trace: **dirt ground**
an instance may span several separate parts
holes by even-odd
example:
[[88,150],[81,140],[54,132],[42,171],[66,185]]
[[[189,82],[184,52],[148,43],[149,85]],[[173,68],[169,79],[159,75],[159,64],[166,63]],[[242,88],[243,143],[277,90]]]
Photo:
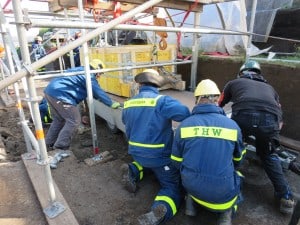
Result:
[[[114,156],[110,161],[92,166],[87,165],[84,160],[93,156],[91,133],[90,130],[74,136],[71,148],[72,152],[71,156],[58,164],[58,168],[51,170],[54,179],[60,190],[78,221],[80,225],[136,225],[138,216],[148,211],[159,187],[153,176],[147,177],[139,184],[139,188],[136,194],[130,194],[121,186],[120,164],[131,161],[131,157],[127,153],[127,143],[122,133],[113,134],[108,128],[105,121],[96,116],[97,133],[101,152],[108,151]],[[0,110],[0,155],[0,225],[46,225],[47,223],[23,164],[19,156],[25,152],[26,148],[22,132],[18,123],[18,114],[15,107],[7,107]],[[242,171],[246,177],[243,189],[244,201],[240,206],[233,224],[246,225],[288,225],[289,217],[278,213],[278,202],[274,199],[272,186],[257,161],[251,161],[245,163]],[[177,214],[167,225],[211,225],[216,224],[216,215],[199,207],[197,217],[188,217],[184,215],[184,204]],[[294,191],[300,191],[300,179],[294,174],[288,171],[287,176]]]

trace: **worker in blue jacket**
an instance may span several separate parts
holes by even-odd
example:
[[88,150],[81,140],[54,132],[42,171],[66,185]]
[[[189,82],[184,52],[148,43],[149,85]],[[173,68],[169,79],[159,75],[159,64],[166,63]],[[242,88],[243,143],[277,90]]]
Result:
[[223,109],[217,106],[217,101],[220,95],[220,92],[217,86],[213,81],[207,79],[201,81],[195,90],[196,104],[192,111],[192,115],[183,121],[176,130],[171,157],[177,167],[180,167],[182,183],[187,193],[186,202],[186,209],[185,213],[190,216],[196,216],[196,211],[193,205],[198,204],[207,209],[219,214],[218,225],[231,225],[232,214],[236,211],[237,205],[241,198],[241,175],[236,169],[241,162],[246,152],[243,143],[241,131],[238,125],[232,120],[226,116]]
[[52,122],[52,118],[49,105],[47,102],[45,97],[44,97],[39,104],[39,108],[41,116],[41,118],[43,126],[44,126],[51,123]]
[[[62,77],[52,79],[44,91],[46,99],[49,105],[53,121],[46,135],[46,144],[49,148],[67,150],[70,146],[72,136],[80,124],[81,116],[77,105],[87,98],[86,78],[85,74]],[[96,78],[101,74],[99,73],[96,74],[91,74],[91,81],[93,97],[96,99],[113,108],[118,108],[121,104],[112,100],[101,88]],[[103,66],[102,60],[95,59],[90,62],[90,66],[92,70],[101,69]],[[66,71],[69,72],[73,72],[80,71],[84,72],[84,67],[75,67]]]
[[122,120],[125,125],[125,130],[129,145],[128,149],[129,153],[135,160],[131,163],[122,165],[123,184],[128,191],[134,193],[137,188],[137,183],[141,181],[146,173],[150,172],[154,174],[159,182],[161,187],[152,204],[151,211],[138,217],[138,223],[141,225],[157,225],[169,220],[175,215],[181,202],[180,175],[178,170],[172,165],[170,157],[172,145],[173,137],[172,121],[181,121],[190,115],[189,109],[177,100],[169,96],[160,95],[158,88],[162,86],[166,81],[164,77],[160,76],[156,70],[148,69],[135,76],[135,80],[139,85],[139,93],[124,103],[124,108],[122,114]]

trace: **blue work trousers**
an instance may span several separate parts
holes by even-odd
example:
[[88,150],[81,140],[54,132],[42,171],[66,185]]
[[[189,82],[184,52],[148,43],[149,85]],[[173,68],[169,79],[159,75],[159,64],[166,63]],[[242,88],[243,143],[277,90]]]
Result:
[[280,147],[279,140],[279,122],[277,116],[271,113],[266,112],[262,111],[239,111],[238,113],[234,112],[232,114],[232,119],[235,120],[240,127],[243,133],[243,137],[247,137],[253,135],[255,139],[256,152],[262,161],[263,167],[265,171],[270,179],[274,187],[276,196],[280,198],[287,198],[291,196],[291,190],[287,181],[284,175],[280,160],[276,152],[276,148]]
[[[159,182],[161,187],[159,191],[156,196],[151,208],[155,208],[158,204],[163,204],[167,207],[167,212],[164,218],[164,222],[170,220],[176,213],[181,203],[183,194],[180,179],[180,174],[178,169],[171,163],[167,165],[158,167],[154,167],[150,168],[148,167],[144,167],[138,169],[134,163],[130,163],[129,166],[133,174],[133,177],[137,183],[141,180],[145,174],[153,173]],[[141,175],[142,172],[142,177]]]

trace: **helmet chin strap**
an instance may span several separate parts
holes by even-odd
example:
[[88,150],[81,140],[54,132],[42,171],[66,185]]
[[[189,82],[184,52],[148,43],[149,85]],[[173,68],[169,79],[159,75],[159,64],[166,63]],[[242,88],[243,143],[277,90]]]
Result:
[[206,96],[197,96],[195,102],[196,105],[201,104],[210,103],[218,105],[217,104],[219,96],[220,95],[208,95]]

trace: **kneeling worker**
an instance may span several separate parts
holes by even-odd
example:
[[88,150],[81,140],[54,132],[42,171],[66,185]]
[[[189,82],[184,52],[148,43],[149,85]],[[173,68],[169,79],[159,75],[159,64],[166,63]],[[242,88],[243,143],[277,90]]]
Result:
[[177,212],[181,201],[180,182],[180,175],[178,170],[174,167],[170,158],[172,147],[173,136],[172,123],[173,120],[179,122],[191,115],[189,109],[177,100],[169,96],[159,94],[158,88],[162,86],[166,81],[164,77],[159,75],[157,71],[152,69],[148,69],[135,76],[135,80],[139,85],[139,93],[124,103],[124,108],[122,114],[122,120],[125,125],[126,135],[128,139],[128,149],[129,153],[133,158],[134,162],[122,165],[123,179],[123,183],[129,192],[135,192],[138,184],[148,172],[153,173],[159,182],[161,187],[157,194],[151,207],[151,211],[138,217],[138,223],[141,225],[156,225],[161,224],[171,219]]
[[226,116],[223,109],[217,106],[217,102],[220,95],[220,92],[217,86],[213,81],[207,79],[201,81],[195,90],[196,104],[192,111],[192,115],[183,121],[176,130],[171,157],[175,164],[180,168],[182,183],[187,193],[186,204],[187,207],[185,213],[191,216],[195,216],[196,212],[193,206],[196,203],[209,210],[220,214],[218,225],[231,225],[232,214],[237,210],[237,205],[241,199],[240,187],[241,183],[241,174],[235,169],[241,162],[246,151],[244,147],[240,128],[235,122]]

